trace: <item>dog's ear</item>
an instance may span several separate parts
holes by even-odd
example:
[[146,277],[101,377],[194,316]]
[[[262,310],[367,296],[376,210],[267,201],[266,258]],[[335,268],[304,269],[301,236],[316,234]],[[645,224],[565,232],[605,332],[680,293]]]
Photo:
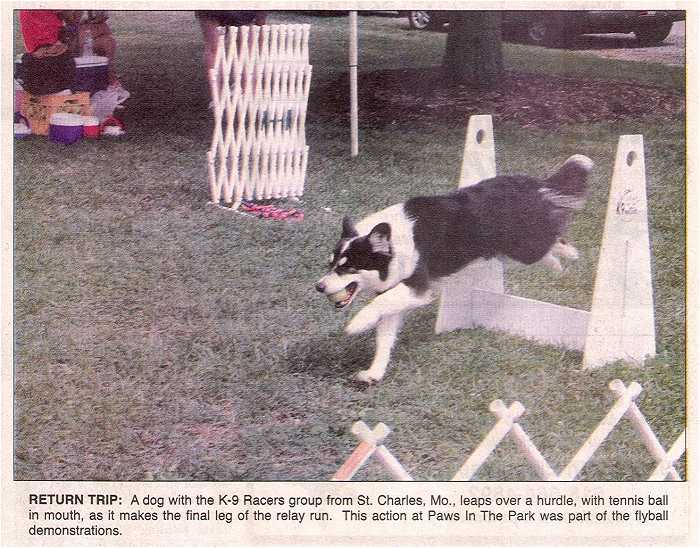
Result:
[[384,255],[391,256],[391,246],[390,242],[391,234],[391,227],[386,221],[375,226],[368,235],[368,239],[371,245],[373,252]]
[[343,218],[342,231],[341,238],[345,239],[348,238],[352,238],[358,236],[358,233],[355,227],[354,223],[348,215]]

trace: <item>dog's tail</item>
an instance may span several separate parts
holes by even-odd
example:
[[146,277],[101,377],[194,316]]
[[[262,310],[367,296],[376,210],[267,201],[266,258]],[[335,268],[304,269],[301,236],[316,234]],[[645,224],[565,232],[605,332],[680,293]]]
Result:
[[587,177],[594,165],[591,159],[583,155],[573,155],[564,162],[557,172],[545,180],[545,184],[540,190],[546,199],[558,207],[566,209],[581,209],[585,202],[588,190]]

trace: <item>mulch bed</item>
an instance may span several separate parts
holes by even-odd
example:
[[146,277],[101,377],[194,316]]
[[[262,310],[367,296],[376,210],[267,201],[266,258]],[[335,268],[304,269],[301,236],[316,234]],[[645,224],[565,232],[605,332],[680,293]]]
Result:
[[[625,121],[651,115],[674,118],[682,114],[685,108],[684,93],[658,87],[613,81],[591,80],[525,73],[507,72],[500,89],[492,91],[476,90],[464,85],[449,85],[444,82],[440,67],[418,69],[400,69],[361,73],[358,78],[360,123],[379,127],[394,123],[427,120],[463,125],[465,118],[472,114],[491,114],[498,122],[511,122],[523,127],[554,128],[562,125],[606,121]],[[347,115],[349,108],[349,83],[347,75],[313,94],[308,105],[319,115]]]

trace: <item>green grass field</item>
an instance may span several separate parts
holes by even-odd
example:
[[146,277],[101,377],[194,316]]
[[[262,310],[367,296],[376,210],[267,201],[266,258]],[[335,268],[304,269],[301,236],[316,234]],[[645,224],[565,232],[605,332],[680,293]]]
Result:
[[[456,187],[465,128],[426,120],[378,127],[362,123],[360,158],[350,159],[348,119],[314,109],[314,93],[343,74],[347,56],[347,19],[275,13],[270,22],[295,21],[312,23],[311,62],[314,66],[307,136],[310,152],[302,223],[262,221],[207,206],[206,158],[212,122],[201,61],[201,34],[191,12],[113,13],[113,29],[120,45],[118,68],[132,96],[124,114],[128,135],[120,140],[83,141],[67,148],[36,137],[15,144],[15,479],[170,480],[325,480],[333,474],[357,444],[349,428],[354,421],[385,422],[393,431],[386,444],[416,479],[448,480],[495,422],[487,407],[496,398],[521,401],[528,410],[521,423],[556,471],[562,468],[614,402],[607,383],[615,378],[642,383],[639,406],[666,448],[683,432],[685,418],[685,120],[650,114],[633,122],[593,121],[546,130],[506,124],[495,126],[499,172],[546,173],[571,154],[584,153],[595,161],[590,202],[575,218],[570,234],[582,257],[560,276],[538,269],[517,268],[508,273],[508,289],[520,295],[589,308],[617,136],[642,133],[645,141],[658,355],[641,368],[619,363],[594,371],[581,371],[581,355],[480,329],[434,335],[435,306],[417,312],[408,318],[383,383],[366,389],[349,378],[373,358],[373,334],[347,339],[341,329],[360,305],[339,313],[313,290],[347,213],[357,218],[418,193],[437,193]],[[658,65],[605,60],[578,53],[508,44],[503,47],[508,70],[626,81],[684,91],[684,70]],[[407,31],[405,22],[383,17],[361,17],[360,22],[361,72],[400,67],[428,67],[440,63],[445,34]],[[625,419],[581,474],[585,480],[643,480],[655,465]],[[476,479],[505,480],[537,479],[511,441],[504,441]],[[388,479],[387,473],[370,463],[358,479]]]

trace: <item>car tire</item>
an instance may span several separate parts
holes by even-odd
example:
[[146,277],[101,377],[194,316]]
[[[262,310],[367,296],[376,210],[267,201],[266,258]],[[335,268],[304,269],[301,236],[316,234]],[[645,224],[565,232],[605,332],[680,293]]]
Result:
[[408,20],[410,29],[415,30],[421,30],[433,28],[435,24],[431,15],[428,11],[422,10],[417,10],[415,11],[408,11]]
[[640,27],[634,31],[635,36],[639,44],[645,46],[649,46],[661,44],[669,35],[672,27],[672,22],[662,22],[664,23],[651,24]]
[[554,17],[540,18],[538,17],[528,22],[524,30],[526,39],[530,44],[553,47],[566,45],[571,38],[568,34],[565,24],[561,19]]

